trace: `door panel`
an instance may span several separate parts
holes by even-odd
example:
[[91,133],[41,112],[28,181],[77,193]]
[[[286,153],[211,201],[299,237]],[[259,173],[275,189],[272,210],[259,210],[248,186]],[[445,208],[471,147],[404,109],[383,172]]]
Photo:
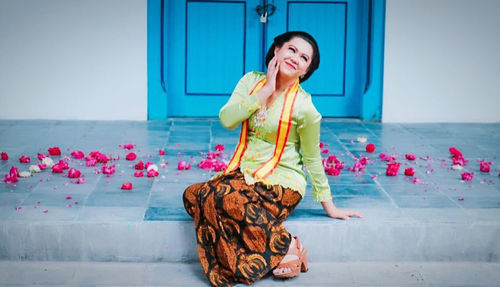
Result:
[[258,1],[218,1],[169,1],[168,18],[169,35],[168,42],[168,64],[166,68],[167,74],[168,116],[217,116],[220,108],[224,105],[239,79],[248,71],[258,69],[261,57],[260,51],[257,47],[262,43],[259,36],[260,26],[250,6]]
[[270,46],[275,36],[285,31],[300,30],[308,32],[316,39],[320,50],[321,59],[319,68],[307,81],[300,85],[313,96],[313,101],[317,109],[323,116],[338,117],[360,117],[360,104],[362,77],[360,72],[363,68],[362,63],[365,55],[361,48],[367,40],[363,28],[367,21],[367,11],[363,10],[367,1],[352,0],[340,1],[304,1],[276,1],[276,13],[270,18],[266,40],[266,45]]

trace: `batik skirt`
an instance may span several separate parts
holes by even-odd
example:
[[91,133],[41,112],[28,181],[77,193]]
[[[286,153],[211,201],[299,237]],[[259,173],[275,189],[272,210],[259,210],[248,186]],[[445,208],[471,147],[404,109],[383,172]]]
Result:
[[238,170],[210,181],[191,185],[185,190],[183,198],[185,208],[188,214],[194,219],[199,259],[206,276],[212,286],[230,286],[234,283],[252,284],[277,266],[286,254],[292,237],[286,230],[282,223],[294,209],[303,197],[298,192],[278,185],[268,185],[258,182],[253,185],[247,185],[243,174]]

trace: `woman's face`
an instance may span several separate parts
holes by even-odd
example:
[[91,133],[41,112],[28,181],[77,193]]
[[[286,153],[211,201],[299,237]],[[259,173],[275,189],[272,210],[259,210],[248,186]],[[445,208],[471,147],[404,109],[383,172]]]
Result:
[[298,37],[294,37],[289,41],[284,43],[282,47],[275,47],[275,57],[276,55],[279,63],[279,71],[280,75],[292,78],[296,78],[306,74],[311,62],[313,53],[313,48],[308,42],[303,39]]

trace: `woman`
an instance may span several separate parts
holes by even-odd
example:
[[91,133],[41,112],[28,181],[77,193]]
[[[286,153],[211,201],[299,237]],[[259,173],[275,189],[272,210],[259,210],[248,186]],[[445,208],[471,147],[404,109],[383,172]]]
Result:
[[222,126],[232,129],[242,124],[240,141],[225,171],[207,182],[191,185],[185,190],[183,199],[186,210],[195,221],[199,258],[205,274],[213,286],[229,286],[233,282],[253,283],[272,270],[276,278],[288,278],[298,276],[301,271],[307,271],[307,253],[297,237],[291,237],[282,224],[304,196],[306,188],[306,177],[303,171],[304,163],[311,179],[314,200],[321,202],[326,214],[331,218],[348,219],[352,216],[363,217],[361,213],[336,208],[332,200],[330,189],[321,160],[319,145],[321,115],[317,112],[311,100],[311,96],[300,87],[299,82],[306,81],[319,66],[320,58],[317,44],[313,37],[307,33],[294,31],[285,33],[276,37],[266,56],[267,74],[256,72],[247,73],[238,83],[227,104],[221,110],[219,115]]

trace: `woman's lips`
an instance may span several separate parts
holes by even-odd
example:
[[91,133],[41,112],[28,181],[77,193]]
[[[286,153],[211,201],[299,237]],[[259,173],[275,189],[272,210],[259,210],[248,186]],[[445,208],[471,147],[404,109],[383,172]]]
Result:
[[285,62],[285,64],[294,70],[296,70],[296,68],[291,64],[287,62]]

